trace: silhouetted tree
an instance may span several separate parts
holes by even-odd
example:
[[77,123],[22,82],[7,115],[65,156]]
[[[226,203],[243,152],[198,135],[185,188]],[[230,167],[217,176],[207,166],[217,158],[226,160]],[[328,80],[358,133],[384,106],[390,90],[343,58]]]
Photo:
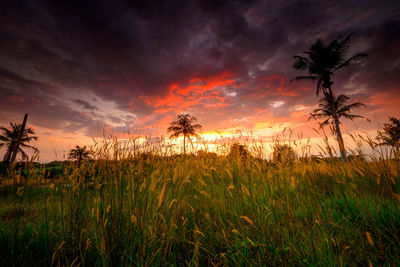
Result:
[[[295,77],[292,81],[298,81],[309,80],[315,82],[317,86],[316,91],[317,97],[321,91],[322,91],[328,104],[333,106],[335,100],[332,89],[334,72],[348,65],[358,59],[367,57],[367,54],[363,53],[357,53],[349,57],[346,55],[350,46],[350,39],[351,35],[349,35],[342,40],[335,40],[330,43],[326,44],[320,39],[310,47],[310,49],[301,56],[294,56],[295,61],[293,67],[297,70],[308,70],[309,75]],[[342,161],[346,161],[345,149],[341,132],[340,130],[338,114],[334,113],[336,109],[332,108],[333,112],[332,116],[334,128],[339,146]]]
[[310,115],[309,119],[313,118],[317,119],[318,118],[327,118],[319,125],[324,126],[331,125],[333,132],[336,126],[336,122],[334,116],[335,113],[337,120],[338,124],[341,124],[340,118],[346,118],[352,120],[356,118],[363,118],[369,121],[370,120],[360,115],[351,114],[351,110],[361,106],[365,106],[365,104],[358,102],[353,103],[348,105],[345,104],[350,98],[344,95],[339,95],[337,98],[333,95],[331,100],[324,97],[320,100],[319,107],[313,111]]
[[73,159],[77,160],[78,166],[78,168],[81,164],[82,160],[91,159],[91,154],[93,153],[89,150],[88,150],[86,146],[81,147],[78,145],[77,144],[75,148],[70,150],[69,157],[69,159]]
[[290,145],[286,144],[275,144],[273,148],[272,160],[275,162],[284,163],[292,163],[296,158],[296,154],[294,150]]
[[10,162],[13,151],[16,151],[21,154],[24,159],[28,159],[28,156],[22,148],[26,148],[34,150],[35,152],[39,152],[37,148],[27,144],[33,140],[37,141],[38,137],[34,135],[36,134],[32,128],[26,128],[23,130],[22,137],[21,134],[22,124],[10,123],[11,128],[0,127],[2,134],[0,134],[0,148],[7,147],[7,151],[4,155],[3,161],[6,163],[13,163]]
[[246,161],[251,157],[251,155],[246,146],[246,145],[241,144],[237,143],[233,143],[230,148],[230,150],[228,156],[231,160],[240,160],[241,164],[246,165]]
[[389,123],[385,123],[383,129],[379,131],[378,130],[378,134],[377,138],[380,143],[378,144],[383,145],[387,145],[396,148],[396,151],[399,152],[400,134],[400,120],[397,118],[393,117],[389,117]]
[[171,122],[170,127],[167,128],[168,133],[172,133],[173,134],[169,137],[172,138],[176,138],[183,134],[184,139],[183,142],[184,156],[186,153],[186,139],[187,137],[191,141],[190,137],[193,136],[197,136],[199,135],[195,132],[200,129],[201,129],[201,125],[196,123],[197,119],[194,117],[188,114],[181,114],[177,116],[177,121],[175,121]]

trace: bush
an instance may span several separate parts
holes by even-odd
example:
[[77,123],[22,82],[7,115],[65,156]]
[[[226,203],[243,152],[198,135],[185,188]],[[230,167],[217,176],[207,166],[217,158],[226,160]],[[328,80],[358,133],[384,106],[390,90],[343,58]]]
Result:
[[292,163],[296,158],[296,154],[291,146],[286,144],[275,144],[273,152],[272,159],[275,163],[279,163],[283,164],[288,163]]

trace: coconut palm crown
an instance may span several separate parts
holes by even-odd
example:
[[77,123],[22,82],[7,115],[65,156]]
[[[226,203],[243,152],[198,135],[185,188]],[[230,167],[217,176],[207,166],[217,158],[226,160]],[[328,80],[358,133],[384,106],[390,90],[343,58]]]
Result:
[[172,133],[170,137],[171,138],[176,138],[183,134],[184,139],[183,142],[184,156],[186,153],[186,139],[187,137],[191,141],[190,137],[193,136],[197,136],[199,135],[195,132],[200,129],[201,129],[201,125],[197,123],[197,119],[189,114],[179,114],[176,121],[171,122],[170,127],[167,128],[168,133]]
[[[2,134],[0,134],[0,148],[4,147],[8,148],[6,152],[3,159],[4,162],[9,163],[10,161],[12,152],[14,149],[18,139],[21,132],[22,124],[12,123],[10,123],[11,128],[0,127]],[[24,129],[22,136],[20,140],[19,146],[17,149],[17,153],[21,154],[23,159],[27,159],[29,157],[23,149],[24,148],[31,149],[38,153],[37,148],[27,144],[33,140],[37,141],[38,137],[35,134],[34,130],[29,127]]]
[[369,56],[365,53],[357,53],[351,56],[347,57],[347,53],[350,47],[351,41],[351,35],[349,35],[341,41],[335,40],[328,44],[319,39],[310,47],[308,51],[303,52],[304,55],[298,56],[294,56],[295,61],[292,67],[297,70],[307,70],[310,75],[298,76],[292,79],[292,81],[297,81],[310,80],[316,83],[316,93],[318,96],[321,91],[325,94],[332,94],[332,88],[334,72],[344,67],[357,60]]
[[70,154],[69,158],[77,160],[79,167],[81,164],[82,160],[88,159],[92,158],[91,157],[92,152],[89,149],[88,151],[86,146],[80,147],[79,145],[75,145],[77,146],[73,149],[71,149],[69,154]]
[[347,105],[346,104],[350,98],[344,95],[340,95],[337,97],[333,96],[333,106],[330,102],[325,96],[320,100],[319,107],[313,111],[310,115],[309,119],[314,118],[327,118],[321,123],[321,127],[329,125],[335,126],[335,123],[333,119],[333,114],[336,113],[338,117],[340,123],[341,123],[340,118],[344,118],[352,120],[356,118],[362,118],[368,121],[370,120],[360,115],[351,114],[352,109],[364,106],[365,107],[366,105],[360,102],[357,102]]

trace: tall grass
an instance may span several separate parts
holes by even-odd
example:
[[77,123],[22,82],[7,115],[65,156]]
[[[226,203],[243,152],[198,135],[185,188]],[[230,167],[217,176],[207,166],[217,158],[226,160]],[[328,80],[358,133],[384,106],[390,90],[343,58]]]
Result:
[[[225,156],[208,153],[183,156],[170,154],[169,148],[158,144],[145,146],[139,152],[133,140],[120,143],[116,138],[93,144],[96,160],[84,162],[80,167],[73,164],[64,167],[63,175],[46,186],[39,186],[32,181],[45,181],[46,170],[27,166],[25,175],[15,170],[9,173],[8,186],[1,187],[0,214],[0,260],[4,266],[17,265],[127,265],[131,266],[166,265],[274,265],[278,266],[297,265],[327,265],[331,266],[354,265],[381,265],[394,266],[400,264],[400,231],[399,160],[376,147],[371,158],[365,159],[368,155],[355,156],[345,164],[333,158],[315,159],[306,154],[293,162],[272,162],[256,157],[232,153]],[[254,146],[253,154],[260,155],[259,146]]]

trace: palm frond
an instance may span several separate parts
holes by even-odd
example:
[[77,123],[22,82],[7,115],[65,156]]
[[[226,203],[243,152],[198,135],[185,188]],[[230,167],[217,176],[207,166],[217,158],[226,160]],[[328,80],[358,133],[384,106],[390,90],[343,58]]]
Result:
[[38,139],[38,137],[36,136],[26,136],[22,138],[21,137],[20,142],[29,142],[33,140],[37,141]]
[[28,159],[28,155],[20,148],[18,148],[18,151],[21,155],[22,153],[22,158],[24,159]]
[[336,102],[340,103],[341,104],[342,104],[349,100],[349,97],[345,95],[341,94],[343,95],[339,95],[337,98]]
[[170,132],[175,132],[183,130],[182,129],[182,127],[178,126],[171,126],[169,127],[168,127],[167,131]]
[[39,148],[33,147],[33,146],[22,143],[21,142],[20,146],[23,147],[31,149],[35,151],[36,152],[40,151],[37,149]]
[[351,110],[361,106],[365,106],[365,104],[358,102],[353,103],[349,105],[344,105],[349,99],[349,97],[345,95],[339,95],[337,98],[333,95],[325,96],[319,100],[319,108],[314,109],[313,113],[310,114],[309,120],[312,118],[316,119],[326,117],[324,118],[328,118],[320,125],[323,126],[329,124],[336,114],[338,119],[342,117],[352,120],[356,118],[363,118],[369,121],[370,120],[360,115],[350,114]]
[[7,162],[8,161],[10,160],[11,154],[11,150],[10,145],[7,149],[6,153],[4,154],[3,161]]
[[297,70],[303,70],[307,68],[311,63],[309,59],[305,57],[301,56],[294,56],[295,61],[293,65],[293,68]]
[[320,128],[324,127],[325,126],[330,124],[330,119],[329,118],[327,119],[321,123],[320,124]]
[[364,53],[357,53],[357,54],[352,56],[336,67],[335,66],[335,70],[341,69],[343,67],[347,66],[354,61],[360,59],[368,57],[368,54]]
[[354,102],[356,103],[353,103],[347,106],[351,109],[361,107],[361,106],[365,107],[367,106],[363,103],[359,102]]
[[170,135],[170,138],[176,138],[180,136],[182,133],[183,135],[183,131],[179,131],[177,132],[176,132]]
[[343,114],[342,116],[348,119],[353,120],[356,118],[360,118],[365,119],[369,122],[371,121],[367,118],[363,116],[359,115],[347,114]]
[[10,140],[8,137],[0,135],[0,141],[9,142]]
[[195,124],[191,126],[195,129],[200,129],[203,127],[199,124]]

